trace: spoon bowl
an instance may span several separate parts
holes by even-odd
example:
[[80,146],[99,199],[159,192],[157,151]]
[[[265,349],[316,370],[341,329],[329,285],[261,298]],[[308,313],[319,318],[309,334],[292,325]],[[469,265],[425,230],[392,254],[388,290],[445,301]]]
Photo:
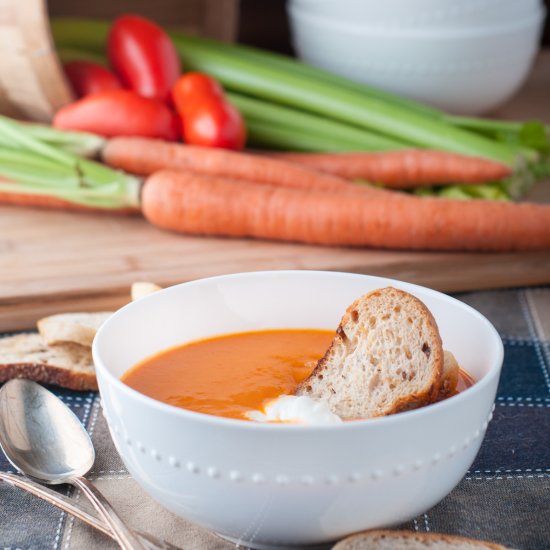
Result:
[[24,379],[7,382],[0,391],[0,445],[11,464],[19,470],[24,471],[27,476],[51,484],[66,483],[68,479],[74,476],[83,476],[89,471],[95,461],[95,451],[86,431],[74,413],[53,394],[38,384]]

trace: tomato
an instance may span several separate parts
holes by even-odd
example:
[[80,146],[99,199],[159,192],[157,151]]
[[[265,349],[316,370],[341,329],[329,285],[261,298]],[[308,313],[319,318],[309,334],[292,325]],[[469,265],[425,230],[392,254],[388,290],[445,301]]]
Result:
[[99,64],[87,61],[73,61],[64,64],[64,71],[76,95],[80,97],[105,91],[123,88],[122,83],[115,74],[103,66]]
[[195,101],[183,117],[183,133],[184,141],[190,144],[238,150],[243,148],[246,140],[246,128],[240,112],[228,101],[210,97]]
[[186,111],[190,108],[193,102],[211,97],[222,100],[224,96],[224,90],[217,80],[207,74],[198,72],[189,72],[180,77],[173,86],[172,91],[172,101],[179,114],[183,116]]
[[110,63],[125,85],[142,96],[165,101],[169,99],[171,89],[181,72],[181,65],[179,57],[174,45],[167,33],[153,22],[140,16],[128,14],[119,17],[115,20],[109,32],[107,49]]
[[86,131],[108,137],[119,136],[137,136],[175,140],[179,137],[179,128],[180,124],[177,116],[163,103],[154,99],[145,98],[129,90],[112,90],[88,96],[74,102],[58,110],[53,119],[53,126],[62,129]]

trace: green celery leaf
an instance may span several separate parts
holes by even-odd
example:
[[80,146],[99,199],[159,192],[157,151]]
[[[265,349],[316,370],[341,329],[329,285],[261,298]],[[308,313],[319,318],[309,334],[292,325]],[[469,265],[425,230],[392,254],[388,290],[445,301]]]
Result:
[[546,126],[542,123],[538,121],[527,121],[521,125],[519,131],[510,129],[503,129],[496,132],[495,136],[499,141],[515,145],[520,145],[529,149],[535,150],[541,153],[545,154],[550,152],[550,140]]
[[509,201],[510,197],[499,181],[481,185],[454,185],[442,187],[422,188],[414,190],[414,194],[420,196],[433,196],[452,199],[463,200],[479,199],[488,200],[498,200]]

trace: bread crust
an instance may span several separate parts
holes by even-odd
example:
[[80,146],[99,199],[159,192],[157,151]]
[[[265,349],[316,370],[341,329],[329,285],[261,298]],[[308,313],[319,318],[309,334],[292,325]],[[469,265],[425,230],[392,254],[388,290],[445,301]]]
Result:
[[0,364],[0,384],[12,379],[17,378],[29,379],[41,383],[59,386],[68,389],[80,391],[97,391],[98,387],[95,374],[82,372],[76,373],[65,369],[50,365],[33,363],[20,363],[16,364]]
[[[296,395],[309,395],[317,399],[327,400],[334,413],[346,418],[364,418],[398,413],[434,402],[438,397],[442,378],[444,357],[441,339],[435,318],[422,301],[407,292],[391,287],[387,287],[372,291],[355,300],[347,309],[337,329],[336,334],[328,350],[319,361],[309,377],[300,384],[296,391]],[[396,382],[402,386],[408,382],[410,391],[392,400],[390,406],[380,408],[367,416],[347,416],[345,411],[354,407],[353,400],[357,409],[361,408],[357,396],[336,394],[346,393],[334,388],[338,382],[333,372],[340,367],[339,377],[345,378],[342,367],[345,359],[357,353],[358,346],[366,344],[370,334],[379,329],[374,327],[370,307],[378,307],[376,323],[379,319],[388,320],[392,314],[397,317],[396,330],[400,328],[399,323],[411,322],[413,312],[428,337],[429,343],[426,350],[431,368],[430,381],[416,390],[410,379]],[[354,374],[360,375],[359,369],[377,370],[383,376],[390,360],[389,350],[382,358],[380,367],[367,361],[367,357],[362,357],[362,363],[354,362]],[[364,394],[360,396],[366,402],[372,397]],[[367,326],[368,321],[364,316],[369,316],[372,330]],[[352,333],[354,341],[349,340]],[[405,311],[409,312],[404,316]]]
[[[483,548],[489,550],[515,550],[495,543],[479,540],[457,535],[451,535],[440,533],[424,533],[396,530],[371,530],[349,536],[337,543],[331,550],[377,550],[376,542],[384,539],[392,541],[406,540],[410,542],[419,542],[418,549],[436,548],[444,550],[449,543],[464,545],[464,550],[468,550],[468,548]],[[410,546],[409,549],[414,550],[415,547]]]

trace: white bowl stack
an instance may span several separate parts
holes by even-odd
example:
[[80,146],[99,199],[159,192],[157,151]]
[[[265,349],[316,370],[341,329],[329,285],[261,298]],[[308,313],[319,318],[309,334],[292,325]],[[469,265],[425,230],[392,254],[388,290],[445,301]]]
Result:
[[298,56],[304,61],[337,74],[409,97],[458,114],[482,114],[494,109],[511,97],[526,79],[538,49],[545,16],[545,8],[540,0],[289,0],[287,6],[294,47]]

